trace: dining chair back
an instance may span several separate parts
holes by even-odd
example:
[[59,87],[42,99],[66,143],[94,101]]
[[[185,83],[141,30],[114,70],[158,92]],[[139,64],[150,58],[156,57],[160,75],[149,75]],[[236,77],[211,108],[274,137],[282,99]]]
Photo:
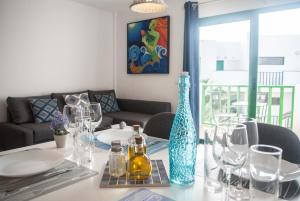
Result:
[[151,117],[146,124],[144,128],[144,133],[150,136],[157,137],[165,139],[169,139],[169,137],[173,122],[175,115],[174,113],[166,112],[162,112],[164,113],[159,113]]
[[259,144],[264,144],[271,145],[279,147],[283,150],[282,157],[283,159],[296,164],[300,164],[300,141],[297,135],[291,130],[290,129],[279,126],[269,124],[261,123],[257,123],[258,128],[259,140]]

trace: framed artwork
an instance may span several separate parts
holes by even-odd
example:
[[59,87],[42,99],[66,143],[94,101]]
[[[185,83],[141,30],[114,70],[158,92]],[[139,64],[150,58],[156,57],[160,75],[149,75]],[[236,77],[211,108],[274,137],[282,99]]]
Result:
[[170,16],[165,16],[163,17],[156,18],[135,22],[127,24],[127,74],[169,74],[169,39]]

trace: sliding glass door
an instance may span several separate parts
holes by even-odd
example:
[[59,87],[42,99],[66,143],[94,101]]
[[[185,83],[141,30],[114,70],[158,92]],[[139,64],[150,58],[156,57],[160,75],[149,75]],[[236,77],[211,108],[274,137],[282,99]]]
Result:
[[299,128],[294,127],[294,122],[299,122],[299,111],[295,95],[300,83],[300,26],[298,25],[300,20],[300,8],[297,9],[292,9],[259,14],[259,46],[258,69],[258,95],[257,104],[261,107],[257,114],[259,121],[269,123],[299,130]]
[[250,21],[246,20],[242,21],[200,27],[200,60],[201,72],[200,76],[202,97],[201,102],[201,115],[202,123],[209,124],[213,123],[212,117],[216,115],[222,120],[225,120],[237,114],[242,115],[247,115],[248,101],[248,87],[249,53]]
[[293,123],[300,120],[300,107],[297,103],[300,96],[300,92],[297,91],[300,86],[300,26],[298,26],[300,19],[300,3],[286,5],[248,11],[205,18],[200,19],[199,26],[200,50],[201,108],[201,121],[202,125],[211,124],[213,115],[215,110],[224,118],[234,116],[244,116],[255,117],[260,122],[268,123],[287,127],[295,130],[300,134],[300,129]]

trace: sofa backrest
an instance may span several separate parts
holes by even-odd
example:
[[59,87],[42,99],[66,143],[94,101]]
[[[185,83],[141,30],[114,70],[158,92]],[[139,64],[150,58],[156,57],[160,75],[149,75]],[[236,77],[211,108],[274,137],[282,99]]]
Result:
[[163,112],[171,112],[171,103],[167,102],[151,101],[141,100],[121,99],[117,99],[118,105],[121,111],[126,111],[139,113],[154,114],[160,113]]
[[32,111],[30,105],[30,100],[33,99],[49,99],[52,97],[49,95],[43,95],[45,96],[40,96],[20,97],[9,97],[7,98],[8,116],[10,121],[16,124],[29,123],[35,122],[34,121]]

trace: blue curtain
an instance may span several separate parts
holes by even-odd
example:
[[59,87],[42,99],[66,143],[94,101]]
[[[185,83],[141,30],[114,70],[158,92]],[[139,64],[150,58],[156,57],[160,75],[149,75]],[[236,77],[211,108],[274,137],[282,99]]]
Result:
[[190,101],[191,109],[196,129],[198,135],[199,137],[199,123],[200,119],[199,110],[199,92],[200,94],[199,87],[200,84],[199,79],[199,29],[198,22],[199,18],[198,13],[198,2],[185,2],[184,8],[185,6],[185,14],[184,37],[184,46],[183,71],[189,72],[190,76],[191,85],[190,94]]

